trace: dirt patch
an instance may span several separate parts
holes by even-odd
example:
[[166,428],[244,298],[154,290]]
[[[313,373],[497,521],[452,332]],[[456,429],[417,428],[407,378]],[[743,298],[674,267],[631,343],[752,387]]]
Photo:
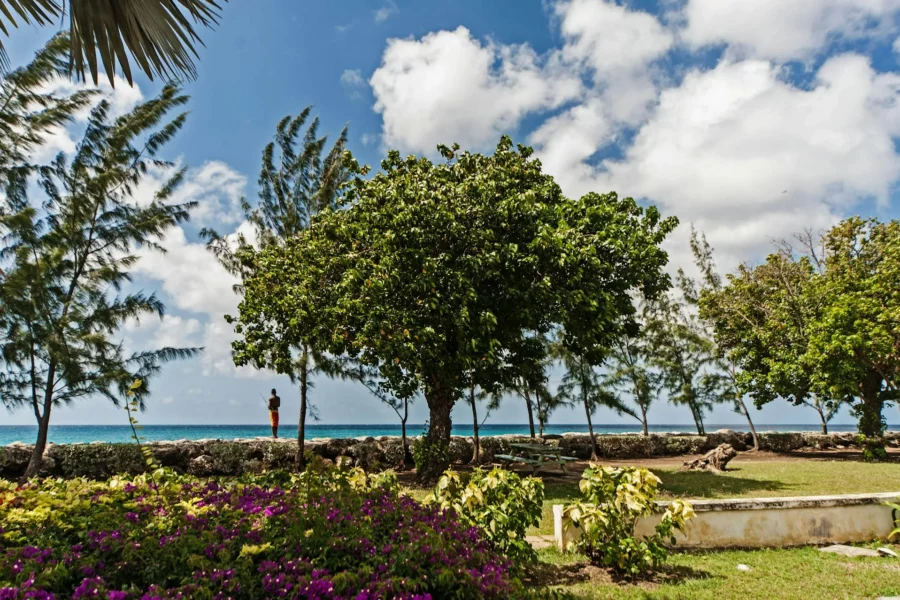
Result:
[[558,565],[539,563],[531,568],[526,577],[526,583],[534,587],[553,586],[567,586],[579,584],[610,585],[626,588],[630,587],[648,591],[652,591],[665,584],[673,584],[690,579],[710,578],[710,573],[683,566],[665,565],[658,570],[643,574],[635,578],[626,578],[608,569],[585,563]]

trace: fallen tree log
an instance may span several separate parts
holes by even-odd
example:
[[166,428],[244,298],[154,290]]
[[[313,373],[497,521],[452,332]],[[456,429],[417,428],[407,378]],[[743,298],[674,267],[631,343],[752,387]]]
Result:
[[706,470],[718,472],[727,470],[727,463],[735,457],[737,453],[731,445],[727,444],[722,444],[708,452],[703,456],[694,460],[683,463],[681,471]]

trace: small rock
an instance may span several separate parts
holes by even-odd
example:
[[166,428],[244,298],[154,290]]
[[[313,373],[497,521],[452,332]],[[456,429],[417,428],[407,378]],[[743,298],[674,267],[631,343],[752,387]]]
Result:
[[877,548],[877,552],[885,556],[896,558],[900,557],[896,552],[890,549],[885,547]]
[[742,564],[738,564],[737,566],[737,570],[739,571],[746,572],[750,572],[752,569],[748,565]]
[[832,553],[849,557],[876,557],[880,556],[879,552],[869,549],[843,545],[832,545],[820,549],[820,552]]

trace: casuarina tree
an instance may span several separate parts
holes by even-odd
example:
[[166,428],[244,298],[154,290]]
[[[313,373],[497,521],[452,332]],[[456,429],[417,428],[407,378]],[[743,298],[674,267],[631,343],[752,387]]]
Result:
[[577,200],[567,199],[526,147],[515,148],[506,136],[490,157],[439,146],[444,162],[436,164],[427,159],[390,152],[379,173],[370,179],[356,178],[347,195],[345,209],[322,212],[310,228],[283,247],[264,252],[253,278],[247,283],[236,329],[245,337],[235,347],[242,356],[252,356],[285,333],[301,336],[333,355],[350,355],[378,368],[387,385],[396,391],[422,390],[429,409],[429,427],[423,446],[426,459],[417,475],[423,481],[435,481],[447,467],[452,408],[468,390],[468,374],[477,368],[479,386],[490,391],[507,382],[529,347],[522,340],[558,328],[566,332],[561,341],[568,350],[598,361],[621,328],[633,326],[633,293],[640,291],[655,297],[670,283],[663,270],[668,258],[659,245],[676,225],[675,219],[662,219],[658,211],[612,194],[588,194]]
[[[222,265],[242,281],[234,290],[240,294],[245,290],[242,283],[253,276],[257,267],[258,249],[279,247],[308,228],[313,218],[320,212],[337,206],[352,173],[356,172],[355,165],[346,150],[347,128],[343,129],[329,149],[327,137],[319,135],[319,121],[316,117],[307,125],[313,107],[306,107],[297,117],[286,117],[278,123],[274,140],[263,149],[259,201],[255,208],[244,202],[245,217],[252,226],[255,239],[248,239],[244,236],[225,237],[207,228],[200,234],[208,240],[208,247],[217,257]],[[305,424],[309,409],[308,392],[312,385],[312,377],[321,371],[317,366],[316,358],[322,358],[307,335],[298,337],[271,339],[268,347],[257,347],[252,355],[242,351],[234,356],[238,365],[252,363],[258,368],[267,368],[286,375],[299,384],[300,404],[296,461],[298,468],[304,466]]]
[[[744,397],[748,390],[743,384],[739,366],[728,354],[728,349],[717,344],[713,331],[713,324],[699,315],[699,329],[704,337],[711,342],[714,356],[713,369],[704,373],[701,382],[701,388],[715,402],[732,403],[736,412],[742,414],[748,423],[752,438],[754,451],[759,451],[759,439]],[[705,234],[698,233],[692,226],[690,240],[690,246],[696,267],[700,274],[700,279],[695,279],[687,276],[683,269],[679,269],[677,280],[684,299],[690,310],[691,319],[698,314],[700,299],[703,293],[714,293],[722,288],[722,280],[717,270],[713,255],[713,249],[707,240]]]
[[[53,408],[93,396],[104,396],[116,404],[137,377],[146,383],[136,393],[140,404],[149,392],[146,382],[166,362],[195,355],[198,349],[165,348],[127,355],[117,334],[125,321],[163,315],[164,305],[154,296],[137,292],[122,294],[120,290],[130,279],[130,271],[138,259],[136,247],[162,251],[158,242],[169,229],[188,219],[193,203],[176,204],[169,202],[185,172],[179,169],[149,201],[138,201],[133,195],[150,167],[173,167],[156,158],[159,151],[179,130],[187,117],[183,112],[170,119],[168,114],[185,104],[187,99],[176,87],[166,86],[160,95],[114,120],[109,117],[110,105],[101,100],[90,112],[83,136],[71,157],[60,153],[48,166],[14,165],[21,157],[6,155],[2,160],[6,174],[0,220],[0,259],[3,273],[0,283],[0,338],[3,373],[0,379],[0,396],[9,408],[28,407],[33,413],[38,427],[37,440],[24,477],[34,476],[40,468]],[[55,99],[40,95],[39,83],[61,58],[56,39],[32,65],[10,75],[1,85],[9,106],[19,110],[20,126],[4,131],[3,149],[17,146],[7,136],[26,134],[33,146],[40,146],[43,121],[28,110],[49,111],[51,117],[64,124],[60,110],[74,99]],[[36,174],[41,198],[18,177],[28,170]]]

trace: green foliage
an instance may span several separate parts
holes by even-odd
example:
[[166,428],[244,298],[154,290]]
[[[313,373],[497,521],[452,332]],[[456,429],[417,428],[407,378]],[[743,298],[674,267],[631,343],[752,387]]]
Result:
[[[29,407],[38,423],[38,438],[27,476],[35,475],[44,447],[52,408],[91,396],[105,396],[116,405],[136,377],[146,382],[134,395],[140,408],[150,391],[146,383],[166,362],[195,356],[199,349],[167,348],[125,355],[116,331],[127,321],[162,315],[165,307],[157,298],[140,292],[118,295],[120,288],[131,280],[131,270],[138,259],[135,249],[161,250],[158,242],[170,228],[186,221],[195,203],[170,203],[185,171],[177,170],[148,203],[137,204],[132,196],[150,168],[174,168],[173,164],[158,159],[159,150],[182,128],[187,114],[168,115],[188,101],[175,86],[165,86],[160,95],[112,121],[108,101],[100,101],[90,112],[80,144],[72,156],[58,155],[49,166],[32,169],[26,164],[12,165],[2,182],[4,196],[0,204],[0,260],[3,276],[0,280],[0,352],[5,368],[0,381],[0,396],[9,408]],[[37,96],[36,88],[58,59],[53,43],[33,66],[2,82],[3,94],[10,98],[26,95],[12,103],[23,110],[34,110],[23,105],[26,100],[40,107],[81,106],[82,100],[61,102]],[[42,198],[30,197],[21,177],[25,171],[36,171]],[[36,124],[31,141],[40,140],[47,132]],[[29,127],[30,117],[19,115],[20,126]],[[33,87],[18,92],[17,87],[23,80]],[[65,115],[55,114],[56,122],[65,122]],[[14,153],[3,160],[19,160]]]
[[525,538],[528,528],[538,525],[541,519],[544,494],[543,482],[537,478],[531,477],[523,478],[505,469],[495,468],[488,472],[476,468],[466,477],[449,470],[439,480],[430,496],[426,499],[426,503],[436,504],[444,509],[452,509],[464,524],[481,529],[493,548],[515,561],[536,561],[536,551]]
[[436,441],[430,441],[425,434],[414,439],[411,447],[411,451],[417,470],[425,469],[429,464],[447,464],[449,461],[450,450],[449,443],[442,440]]
[[152,493],[149,475],[98,482],[80,479],[35,481],[22,487],[0,480],[0,546],[0,591],[5,597],[64,598],[227,598],[249,600],[282,597],[356,598],[363,589],[373,598],[411,598],[415,597],[493,599],[540,597],[531,594],[513,572],[509,560],[497,552],[481,533],[437,506],[424,506],[407,496],[398,495],[396,479],[386,476],[370,477],[358,470],[323,469],[306,476],[291,476],[284,487],[246,480],[206,481],[165,472],[157,476],[158,494]]
[[676,544],[675,531],[684,531],[686,523],[694,514],[690,504],[682,500],[673,500],[662,515],[653,535],[638,539],[633,535],[637,519],[648,517],[656,511],[655,499],[660,481],[650,470],[632,467],[597,467],[593,465],[584,471],[579,487],[585,500],[566,506],[563,514],[571,520],[571,524],[581,529],[582,535],[576,547],[597,564],[632,577],[656,568],[664,562],[669,554],[666,544]]
[[895,537],[900,536],[900,504],[892,503],[887,501],[886,505],[892,509],[892,513],[894,522],[895,529],[889,534],[888,539],[890,540]]
[[880,437],[872,438],[860,433],[857,437],[857,443],[862,450],[863,460],[867,462],[876,462],[885,460],[889,457],[884,445],[884,440]]
[[[900,223],[850,218],[837,225],[819,239],[808,233],[799,237],[799,248],[786,242],[764,264],[754,268],[741,267],[724,288],[701,298],[701,312],[715,324],[717,339],[743,371],[744,382],[759,406],[779,396],[817,408],[824,426],[842,402],[849,402],[859,419],[859,431],[876,447],[885,427],[882,415],[884,403],[897,400],[900,368],[900,299],[896,292],[900,274]],[[871,459],[881,455],[872,448]]]
[[162,467],[156,460],[151,448],[143,444],[139,431],[142,427],[139,424],[135,415],[139,410],[139,404],[136,396],[140,392],[144,385],[142,380],[136,379],[129,387],[126,393],[126,401],[124,405],[132,432],[132,436],[141,452],[148,470],[155,471]]
[[[601,358],[618,330],[633,326],[633,291],[655,296],[670,284],[663,270],[668,255],[658,246],[677,223],[674,219],[663,219],[655,208],[642,209],[633,199],[592,193],[574,201],[564,197],[552,178],[543,173],[530,148],[516,147],[505,136],[491,157],[440,147],[446,162],[438,163],[392,151],[382,163],[382,171],[370,179],[356,178],[347,193],[344,210],[326,210],[283,248],[268,248],[259,255],[254,276],[248,280],[235,329],[243,338],[233,345],[238,362],[256,362],[288,340],[308,339],[313,347],[336,356],[348,355],[377,368],[387,387],[401,397],[422,390],[431,409],[429,437],[446,441],[450,434],[450,411],[468,387],[468,375],[477,371],[477,385],[491,393],[517,376],[526,357],[532,361],[540,336],[557,326],[565,330],[564,346],[592,360]],[[419,474],[436,480],[447,464],[436,463]],[[288,362],[287,353],[275,350],[274,363]]]
[[[17,21],[38,26],[46,26],[67,18],[73,35],[67,49],[72,58],[68,66],[81,79],[85,79],[85,71],[89,71],[95,85],[98,80],[98,70],[101,64],[111,85],[115,85],[114,75],[120,68],[128,82],[132,84],[132,72],[128,54],[132,56],[139,69],[151,79],[155,77],[166,80],[197,76],[192,56],[198,56],[193,44],[200,41],[192,22],[209,27],[217,23],[220,6],[217,0],[118,0],[114,2],[98,2],[94,0],[0,0],[0,28],[5,36],[9,33],[3,17],[14,27],[18,27]],[[7,58],[4,46],[0,42],[0,68],[6,69]]]

